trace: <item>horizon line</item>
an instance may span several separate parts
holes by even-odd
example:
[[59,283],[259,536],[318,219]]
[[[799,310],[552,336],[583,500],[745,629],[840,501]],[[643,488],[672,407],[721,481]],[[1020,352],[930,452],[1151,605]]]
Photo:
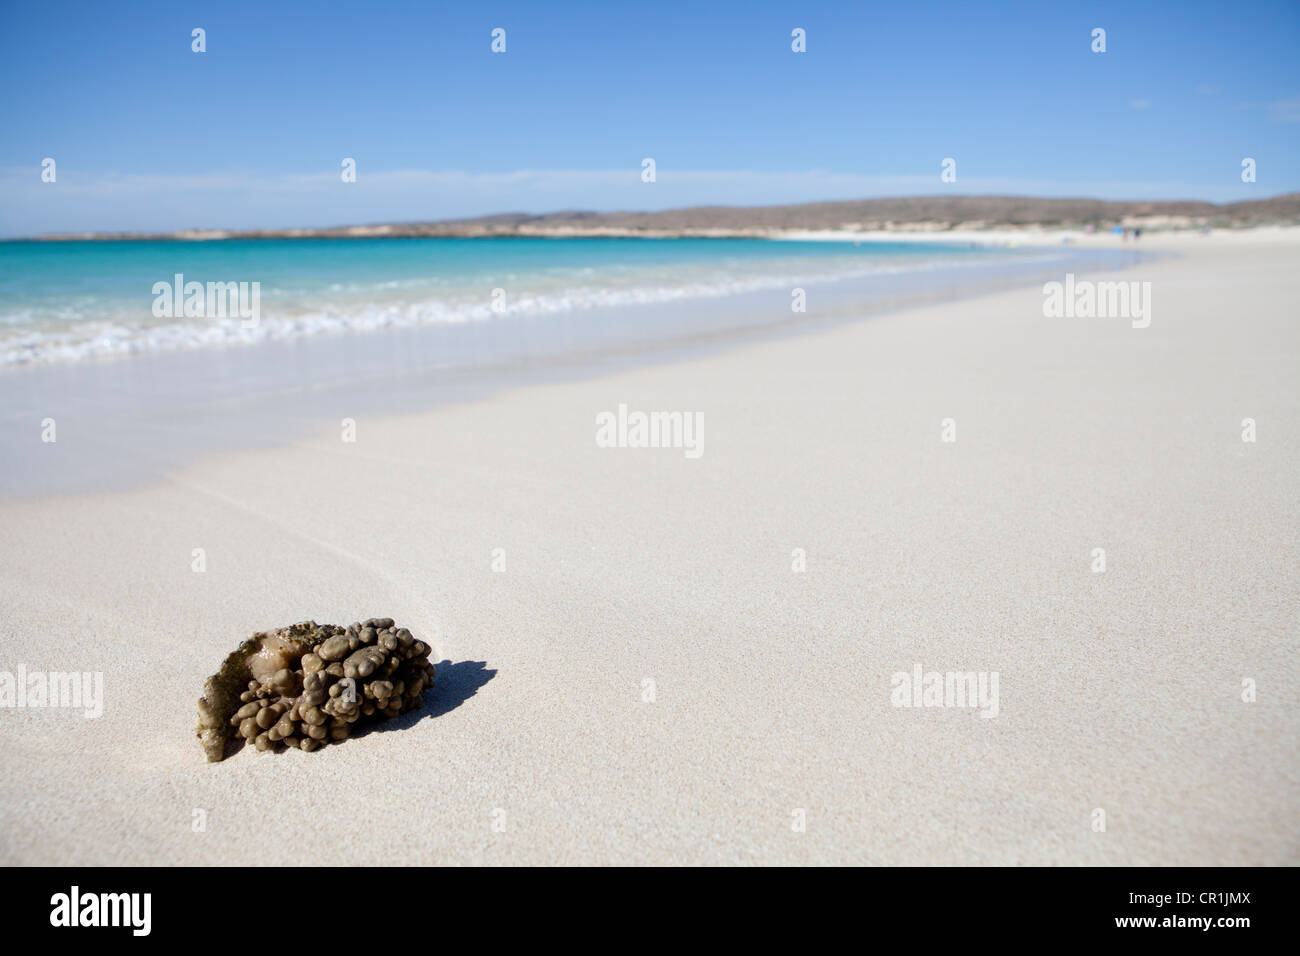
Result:
[[[819,200],[789,203],[731,204],[691,204],[660,209],[605,209],[562,207],[543,212],[512,210],[450,217],[339,223],[327,226],[306,226],[237,228],[196,226],[167,230],[103,230],[61,231],[1,237],[0,242],[157,239],[290,238],[348,238],[346,232],[360,230],[397,230],[504,225],[517,227],[526,225],[559,227],[573,219],[616,220],[622,217],[659,220],[696,213],[719,212],[748,213],[809,210],[821,207],[845,207],[869,204],[903,204],[920,202],[969,203],[1031,202],[1051,205],[1086,204],[1109,208],[1129,206],[1128,215],[1153,214],[1179,215],[1174,207],[1205,207],[1206,213],[1296,199],[1296,210],[1283,215],[1293,219],[1300,211],[1300,191],[1280,193],[1255,199],[1218,202],[1202,199],[1108,199],[1086,195],[1048,196],[1025,193],[965,193],[950,195],[940,192]],[[1022,228],[1045,225],[1041,220],[1006,221],[937,219],[931,216],[912,222],[947,222],[950,229],[964,221],[978,222],[981,228]],[[843,226],[807,225],[767,226],[756,224],[729,227],[734,231],[844,231]],[[696,225],[658,226],[660,231],[706,230],[727,231],[727,226]],[[636,226],[608,224],[603,229],[633,231]],[[489,237],[503,234],[487,232],[464,238]],[[1091,220],[1085,216],[1078,224],[1085,225]],[[1065,222],[1052,220],[1064,229]],[[656,228],[648,223],[640,228]],[[411,238],[398,234],[392,238]],[[1195,215],[1185,210],[1181,215]]]

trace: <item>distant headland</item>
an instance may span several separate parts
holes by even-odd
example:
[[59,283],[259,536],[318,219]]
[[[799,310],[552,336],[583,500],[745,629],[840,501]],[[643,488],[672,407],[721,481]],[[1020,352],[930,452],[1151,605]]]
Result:
[[324,238],[656,237],[777,238],[802,233],[926,233],[1013,229],[1039,231],[1112,227],[1118,224],[1150,230],[1248,227],[1275,224],[1300,224],[1300,192],[1265,199],[1222,204],[1197,201],[1109,201],[1081,198],[1056,199],[1006,196],[904,197],[766,206],[700,206],[655,212],[560,211],[543,214],[507,213],[464,219],[309,228],[242,230],[194,229],[164,233],[106,233],[52,234],[35,237],[42,240],[178,240]]

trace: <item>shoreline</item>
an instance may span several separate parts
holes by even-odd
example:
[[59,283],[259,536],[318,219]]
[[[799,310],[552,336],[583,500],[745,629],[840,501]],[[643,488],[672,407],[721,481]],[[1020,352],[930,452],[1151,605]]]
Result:
[[[792,313],[785,287],[643,305],[593,308],[543,317],[536,332],[521,318],[336,332],[285,340],[17,366],[0,371],[0,401],[9,411],[9,422],[0,424],[0,453],[18,465],[0,479],[0,501],[105,488],[127,489],[212,454],[282,445],[336,426],[341,419],[410,413],[481,398],[512,387],[595,378],[622,370],[716,355],[757,342],[793,338],[927,304],[953,302],[1060,278],[1067,269],[1037,259],[1029,248],[1027,259],[991,264],[979,262],[881,275],[804,282],[812,303],[806,313]],[[1076,260],[1081,273],[1103,275],[1157,259],[1158,249],[1087,259],[1088,252],[1043,248],[1044,253]],[[14,427],[14,422],[41,422],[49,418],[71,438],[55,448],[32,445],[30,431]],[[122,457],[116,448],[129,446],[144,454]]]

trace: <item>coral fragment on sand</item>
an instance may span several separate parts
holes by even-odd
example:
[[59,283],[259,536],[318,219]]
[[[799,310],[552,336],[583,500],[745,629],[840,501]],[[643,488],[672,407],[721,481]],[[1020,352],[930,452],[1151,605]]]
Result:
[[260,752],[286,746],[311,752],[327,744],[345,740],[360,721],[387,719],[422,706],[422,692],[433,684],[436,669],[429,661],[430,647],[389,618],[374,618],[348,626],[318,625],[311,621],[253,635],[226,658],[219,671],[207,680],[198,703],[197,735],[209,762],[222,760],[230,739],[250,741]]

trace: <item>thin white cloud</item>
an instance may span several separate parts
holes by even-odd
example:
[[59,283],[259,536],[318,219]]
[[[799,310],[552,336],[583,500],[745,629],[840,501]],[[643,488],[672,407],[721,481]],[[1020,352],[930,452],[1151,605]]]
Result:
[[1300,123],[1300,96],[1297,96],[1272,102],[1268,107],[1270,118],[1274,123]]
[[521,170],[473,173],[459,170],[369,170],[359,156],[357,182],[344,184],[337,172],[272,175],[232,172],[174,175],[94,173],[61,163],[55,184],[41,182],[39,166],[0,168],[0,235],[15,236],[63,232],[107,232],[310,227],[385,222],[427,221],[508,212],[541,213],[564,209],[649,211],[695,205],[761,205],[908,195],[995,194],[1122,199],[1206,199],[1225,202],[1242,196],[1230,187],[1129,181],[1070,181],[960,176],[956,183],[941,183],[938,157],[931,174],[877,175],[828,171],[677,170],[660,164],[656,183],[642,183],[640,167],[611,170]]

